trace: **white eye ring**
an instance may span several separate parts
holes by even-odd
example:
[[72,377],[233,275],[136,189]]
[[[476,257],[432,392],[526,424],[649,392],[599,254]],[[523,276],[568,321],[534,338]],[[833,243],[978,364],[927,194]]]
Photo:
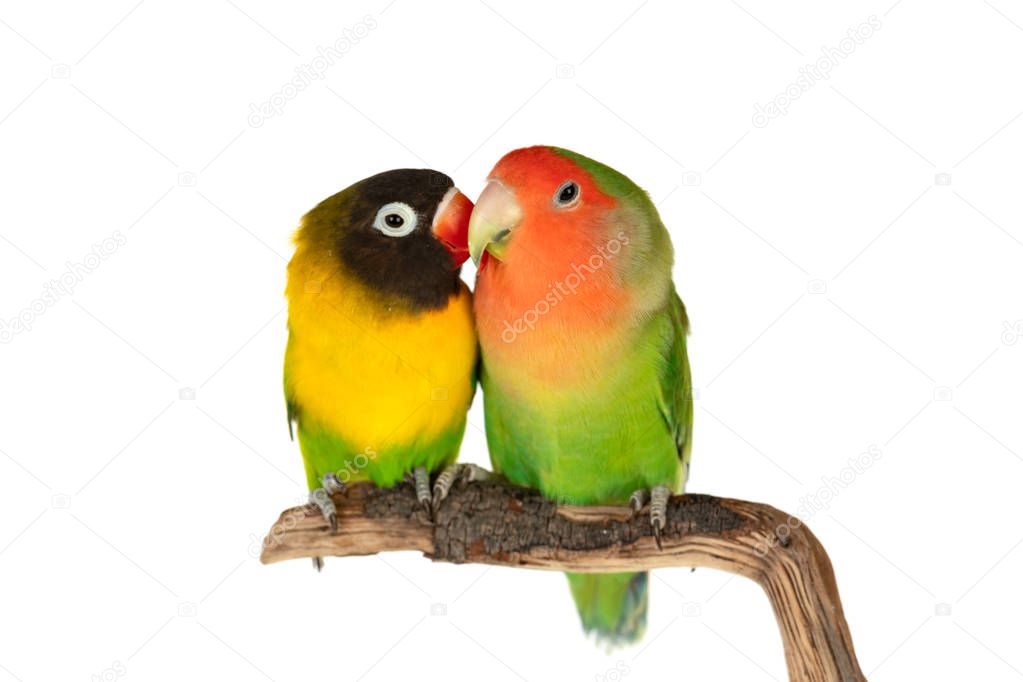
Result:
[[408,235],[415,230],[419,218],[413,208],[402,202],[391,202],[380,208],[373,222],[373,227],[389,237],[400,237]]
[[[554,195],[552,200],[555,207],[564,209],[574,207],[579,201],[581,189],[577,183],[571,180],[567,180],[559,186]],[[567,199],[561,198],[566,192],[570,193]]]

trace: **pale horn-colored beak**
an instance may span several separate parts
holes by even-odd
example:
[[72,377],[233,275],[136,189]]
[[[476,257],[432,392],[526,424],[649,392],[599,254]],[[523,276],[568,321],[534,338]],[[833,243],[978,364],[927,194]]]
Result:
[[478,265],[484,251],[489,251],[493,257],[501,260],[509,240],[509,236],[522,219],[522,210],[511,191],[498,180],[490,180],[478,199],[470,218],[468,231],[469,253],[474,262]]

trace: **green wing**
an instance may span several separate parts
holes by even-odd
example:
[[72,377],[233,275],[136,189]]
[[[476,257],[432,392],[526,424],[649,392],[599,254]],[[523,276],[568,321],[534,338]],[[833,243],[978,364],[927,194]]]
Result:
[[689,331],[689,322],[685,307],[673,286],[667,311],[670,319],[671,338],[669,342],[667,361],[661,380],[661,410],[675,441],[679,457],[682,463],[682,473],[681,480],[683,487],[688,475],[692,438],[693,413],[692,382],[685,341]]
[[287,422],[290,439],[294,442],[294,424],[296,423],[298,415],[298,405],[291,393],[290,385],[288,379],[288,366],[287,359],[291,346],[292,332],[289,325],[289,332],[287,346],[285,354],[285,360],[283,374],[283,385],[286,403],[287,418]]

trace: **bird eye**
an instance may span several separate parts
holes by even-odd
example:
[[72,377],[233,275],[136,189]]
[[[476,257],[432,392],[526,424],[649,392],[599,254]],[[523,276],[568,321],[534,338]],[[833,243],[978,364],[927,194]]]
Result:
[[385,205],[379,209],[372,226],[389,237],[397,237],[406,236],[415,230],[418,220],[416,213],[410,206],[402,202],[393,202]]
[[561,184],[554,195],[554,203],[556,207],[563,208],[573,206],[578,202],[580,191],[579,186],[574,182],[569,180]]

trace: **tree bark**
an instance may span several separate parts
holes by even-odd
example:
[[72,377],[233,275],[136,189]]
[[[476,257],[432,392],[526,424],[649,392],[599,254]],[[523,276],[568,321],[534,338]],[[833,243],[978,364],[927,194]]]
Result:
[[752,502],[690,494],[671,498],[660,550],[657,546],[646,514],[633,518],[628,507],[578,507],[558,505],[533,491],[493,480],[454,486],[432,523],[417,502],[410,484],[383,489],[361,482],[334,496],[340,526],[334,535],[316,507],[306,506],[285,510],[264,540],[261,561],[266,564],[303,557],[368,555],[382,552],[417,550],[433,560],[576,572],[630,571],[679,566],[712,568],[741,575],[757,582],[767,594],[780,627],[790,679],[794,682],[864,681],[843,612],[830,560],[818,540],[798,519],[769,506]]

